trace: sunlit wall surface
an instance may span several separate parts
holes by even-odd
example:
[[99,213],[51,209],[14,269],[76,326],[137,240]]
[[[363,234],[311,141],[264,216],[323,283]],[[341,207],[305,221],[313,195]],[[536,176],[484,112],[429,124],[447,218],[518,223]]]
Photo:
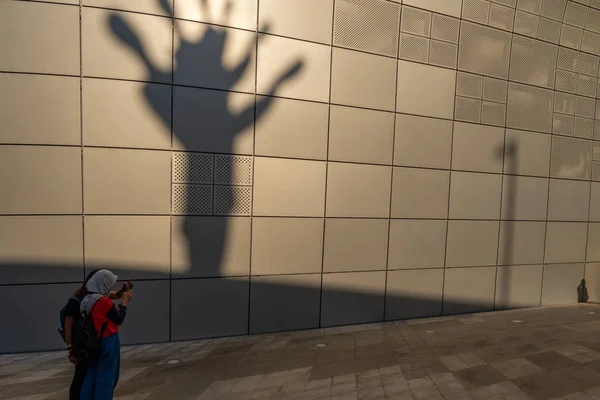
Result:
[[0,307],[10,314],[9,329],[0,329],[0,353],[61,347],[56,328],[59,310],[89,270],[107,268],[138,282],[122,336],[125,343],[137,343],[228,336],[490,310],[577,302],[587,292],[591,300],[600,299],[600,182],[600,86],[600,0],[582,0],[366,0],[80,0],[32,1],[2,0],[0,12]]

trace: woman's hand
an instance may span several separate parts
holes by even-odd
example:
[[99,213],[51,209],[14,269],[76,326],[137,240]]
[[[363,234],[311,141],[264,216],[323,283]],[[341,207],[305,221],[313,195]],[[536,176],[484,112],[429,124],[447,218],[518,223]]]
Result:
[[131,291],[127,291],[123,293],[122,298],[121,305],[125,306],[129,305],[128,304],[132,299],[132,295]]

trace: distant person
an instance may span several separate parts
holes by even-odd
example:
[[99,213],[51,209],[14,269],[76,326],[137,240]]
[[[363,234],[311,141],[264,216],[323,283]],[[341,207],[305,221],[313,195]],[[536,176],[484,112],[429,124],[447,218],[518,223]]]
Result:
[[[69,389],[69,400],[79,400],[83,383],[85,379],[88,367],[88,360],[80,360],[73,354],[72,347],[72,341],[73,327],[76,320],[81,316],[80,308],[80,304],[87,292],[86,285],[90,279],[99,270],[94,270],[89,273],[85,279],[82,285],[72,296],[68,301],[66,305],[61,312],[61,322],[60,331],[67,346],[67,350],[69,354],[69,361],[75,365],[75,373]],[[113,299],[119,299],[127,289],[127,285],[124,283],[123,288],[116,292],[110,292],[109,298]]]
[[80,311],[91,317],[97,337],[101,339],[102,351],[97,361],[91,362],[88,367],[81,393],[81,400],[112,400],[114,391],[118,383],[120,370],[120,350],[119,327],[125,319],[128,304],[132,298],[132,284],[128,282],[126,291],[122,292],[122,298],[120,306],[115,306],[110,299],[110,290],[117,281],[118,277],[109,270],[98,270],[89,280],[86,285],[87,293],[81,302]]

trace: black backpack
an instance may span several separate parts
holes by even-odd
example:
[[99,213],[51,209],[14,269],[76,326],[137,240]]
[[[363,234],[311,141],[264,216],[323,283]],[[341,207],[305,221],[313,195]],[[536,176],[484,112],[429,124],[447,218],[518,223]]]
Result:
[[93,306],[89,314],[83,313],[81,315],[75,322],[73,326],[72,343],[72,354],[81,362],[94,362],[98,360],[102,352],[101,338],[103,337],[106,326],[105,322],[101,329],[100,335],[97,334],[92,321],[91,313],[95,305]]

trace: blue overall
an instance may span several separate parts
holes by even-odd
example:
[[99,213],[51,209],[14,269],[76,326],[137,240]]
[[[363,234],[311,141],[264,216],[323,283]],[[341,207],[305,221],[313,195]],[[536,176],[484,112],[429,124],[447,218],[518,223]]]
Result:
[[120,370],[120,343],[119,334],[118,332],[102,340],[102,354],[96,363],[90,364],[87,373],[82,389],[81,396],[81,400],[112,400],[114,391],[118,383]]

